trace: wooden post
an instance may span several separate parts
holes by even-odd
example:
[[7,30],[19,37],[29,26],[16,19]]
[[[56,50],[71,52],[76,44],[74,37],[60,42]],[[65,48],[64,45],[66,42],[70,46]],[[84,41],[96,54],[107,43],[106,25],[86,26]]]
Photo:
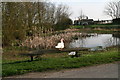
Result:
[[33,61],[33,56],[29,56],[31,57],[31,61]]
[[78,57],[78,51],[76,51],[75,57]]

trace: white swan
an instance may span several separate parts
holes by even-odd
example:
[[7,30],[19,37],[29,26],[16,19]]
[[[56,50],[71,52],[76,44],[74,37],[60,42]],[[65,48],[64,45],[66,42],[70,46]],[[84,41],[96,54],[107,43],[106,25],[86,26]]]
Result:
[[76,52],[71,52],[67,55],[76,55]]
[[60,50],[62,50],[64,47],[64,41],[63,43],[64,39],[62,38],[60,43],[56,44],[58,45],[54,47],[57,48]]

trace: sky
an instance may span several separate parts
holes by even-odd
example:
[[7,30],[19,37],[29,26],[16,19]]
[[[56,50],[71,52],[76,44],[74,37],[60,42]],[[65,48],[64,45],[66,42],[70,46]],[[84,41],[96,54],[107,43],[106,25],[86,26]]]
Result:
[[[112,1],[119,1],[117,0],[44,0],[47,1],[57,4],[55,5],[59,4],[63,4],[68,6],[69,8],[69,12],[70,12],[73,14],[69,17],[73,20],[79,19],[78,18],[78,16],[80,16],[80,15],[81,9],[83,13],[87,16],[88,16],[89,19],[99,20],[97,19],[102,20],[109,20],[113,19],[104,13],[105,7],[106,6],[108,5],[106,4]],[[20,2],[22,1],[22,2],[26,1],[24,2],[29,1],[27,2],[32,1],[43,1],[41,0],[0,0],[1,1],[7,2],[5,1],[10,2],[8,1],[12,2],[11,1],[15,2],[13,1],[18,2],[16,1]]]
[[83,13],[87,16],[88,16],[89,19],[99,20],[97,19],[102,20],[109,20],[112,18],[108,16],[104,13],[105,7],[107,4],[107,3],[111,1],[112,0],[50,0],[48,1],[53,2],[57,4],[63,4],[69,6],[69,11],[73,13],[72,14],[70,17],[72,20],[78,19],[79,14],[80,16],[81,9]]

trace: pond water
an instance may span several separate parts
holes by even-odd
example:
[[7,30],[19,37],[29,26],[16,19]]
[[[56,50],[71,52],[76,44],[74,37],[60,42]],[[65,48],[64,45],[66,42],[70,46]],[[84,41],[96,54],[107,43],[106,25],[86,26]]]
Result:
[[114,38],[112,34],[92,34],[93,36],[82,38],[73,39],[71,43],[70,41],[69,48],[74,48],[85,47],[90,48],[94,47],[101,46],[104,48],[107,47],[115,45],[113,46],[118,45],[120,45],[119,41],[120,43],[120,38],[115,37]]

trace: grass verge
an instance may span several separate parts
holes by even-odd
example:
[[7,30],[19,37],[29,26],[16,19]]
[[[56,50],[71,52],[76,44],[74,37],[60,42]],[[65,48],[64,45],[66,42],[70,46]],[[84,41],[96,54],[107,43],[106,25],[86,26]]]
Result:
[[[44,57],[31,62],[27,61],[16,62],[4,63],[2,65],[2,75],[3,77],[8,76],[17,75],[26,73],[31,72],[40,72],[50,70],[57,70],[64,69],[77,68],[81,67],[94,65],[99,64],[108,63],[116,61],[119,61],[120,60],[120,56],[118,56],[118,52],[117,49],[112,49],[108,51],[98,52],[93,53],[95,54],[84,54],[80,57],[75,58],[65,57],[50,58],[52,57],[45,58],[47,57],[44,58]],[[61,54],[63,54],[62,52]]]

